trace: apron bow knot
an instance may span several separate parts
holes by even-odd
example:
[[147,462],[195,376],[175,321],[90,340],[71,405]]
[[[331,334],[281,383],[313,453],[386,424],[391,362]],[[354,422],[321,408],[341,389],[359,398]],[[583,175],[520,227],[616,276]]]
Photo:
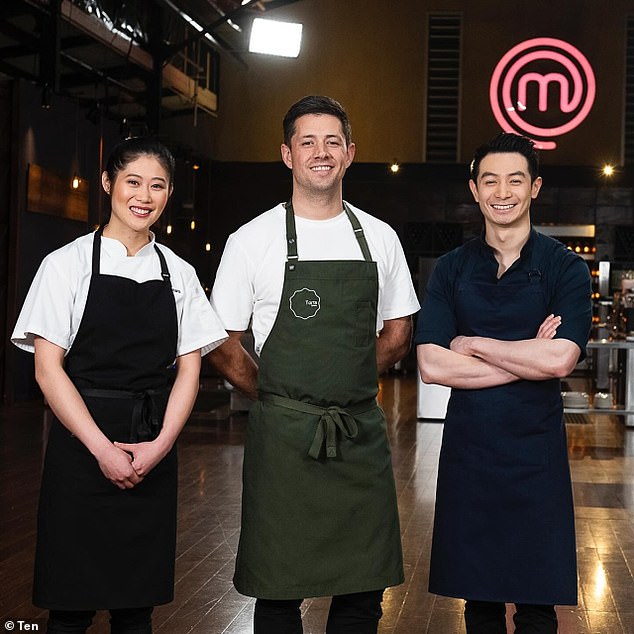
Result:
[[162,427],[162,419],[167,398],[170,392],[170,387],[159,389],[151,389],[136,391],[95,388],[77,388],[83,397],[107,398],[116,399],[133,400],[134,404],[131,417],[131,423],[128,443],[135,443],[151,441],[158,437]]
[[148,390],[135,393],[132,419],[133,423],[131,427],[130,436],[130,443],[136,443],[154,440],[159,434],[162,426],[157,405],[154,397],[156,392],[153,390]]
[[335,406],[323,407],[274,394],[266,393],[261,393],[259,397],[261,401],[296,411],[319,416],[315,434],[308,455],[314,459],[319,459],[324,442],[326,446],[326,458],[333,458],[337,456],[337,438],[338,432],[343,438],[354,440],[358,434],[358,425],[355,418],[356,415],[372,410],[377,407],[376,399],[372,398],[346,408]]
[[358,426],[353,416],[344,409],[337,406],[330,406],[323,411],[319,420],[314,438],[308,453],[309,456],[315,459],[319,458],[324,441],[326,446],[326,458],[333,458],[337,456],[337,430],[344,437],[351,440],[356,438],[358,434]]

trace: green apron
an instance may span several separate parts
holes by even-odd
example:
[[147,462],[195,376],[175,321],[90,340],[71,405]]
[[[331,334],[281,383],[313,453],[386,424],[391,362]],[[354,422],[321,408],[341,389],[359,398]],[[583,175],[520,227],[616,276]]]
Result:
[[293,205],[286,204],[287,258],[282,296],[275,324],[262,349],[259,365],[259,400],[251,407],[244,455],[242,525],[234,582],[239,593],[265,599],[293,599],[377,590],[404,582],[396,496],[384,414],[377,403],[376,326],[378,275],[360,224],[348,207],[343,205],[363,253],[364,261],[298,261]]

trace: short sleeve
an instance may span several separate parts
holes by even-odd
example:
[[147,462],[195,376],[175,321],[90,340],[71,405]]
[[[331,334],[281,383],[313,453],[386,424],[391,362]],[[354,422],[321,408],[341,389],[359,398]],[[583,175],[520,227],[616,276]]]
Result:
[[379,311],[379,318],[383,321],[409,316],[417,312],[420,307],[413,285],[411,275],[399,238],[394,233],[394,240],[388,262],[388,267],[381,288]]
[[234,235],[230,236],[224,249],[211,293],[211,305],[218,316],[225,329],[235,331],[244,331],[248,328],[253,311],[254,303],[254,277],[251,262]]
[[587,265],[583,259],[572,253],[566,252],[557,276],[551,283],[552,288],[549,312],[561,316],[562,322],[557,330],[556,339],[568,339],[578,345],[581,351],[580,361],[586,356],[586,347],[592,323],[591,282],[591,276]]
[[177,348],[177,356],[181,356],[200,348],[202,357],[227,340],[228,336],[215,312],[211,306],[195,273],[192,268],[184,281],[184,296],[182,311],[180,318],[178,343]]
[[428,283],[422,301],[422,308],[418,314],[414,339],[415,345],[426,344],[434,344],[448,348],[452,339],[456,337],[457,331],[454,310],[452,277],[450,263],[446,255],[437,262]]
[[18,347],[34,354],[34,337],[39,336],[67,350],[71,347],[72,315],[76,286],[71,279],[73,267],[64,265],[59,253],[52,253],[43,260],[36,274],[28,292],[10,340]]

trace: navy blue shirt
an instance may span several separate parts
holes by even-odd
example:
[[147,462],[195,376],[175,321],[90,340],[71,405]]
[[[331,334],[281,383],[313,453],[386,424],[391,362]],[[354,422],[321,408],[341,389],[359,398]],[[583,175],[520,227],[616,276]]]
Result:
[[[581,351],[580,359],[585,358],[585,349],[591,326],[592,315],[591,294],[591,278],[586,262],[559,242],[532,229],[528,240],[522,249],[519,258],[497,279],[499,264],[495,258],[493,249],[486,243],[483,235],[446,254],[439,259],[427,286],[418,317],[414,341],[417,345],[430,343],[449,348],[451,340],[458,336],[454,306],[455,295],[461,275],[469,257],[473,254],[476,260],[471,276],[472,281],[500,285],[524,282],[531,267],[531,257],[536,241],[544,241],[545,251],[538,266],[547,301],[548,311],[544,317],[551,313],[562,317],[562,322],[557,331],[555,338],[569,340],[577,344]],[[517,315],[517,319],[521,320],[523,315]]]

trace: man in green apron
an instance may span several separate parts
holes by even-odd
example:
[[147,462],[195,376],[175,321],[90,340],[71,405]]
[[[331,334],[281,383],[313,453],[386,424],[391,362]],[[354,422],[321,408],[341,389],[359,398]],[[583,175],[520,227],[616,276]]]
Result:
[[[419,308],[403,252],[395,232],[386,224],[342,201],[342,179],[355,154],[347,115],[339,103],[327,97],[310,96],[292,105],[284,120],[283,162],[293,171],[292,199],[262,214],[239,229],[228,240],[212,292],[212,302],[231,338],[211,361],[235,387],[257,399],[250,412],[244,459],[242,525],[234,582],[239,592],[257,598],[254,618],[255,634],[301,634],[300,604],[305,597],[333,596],[326,632],[376,633],[384,588],[404,581],[396,498],[384,415],[377,403],[378,374],[400,360],[409,351],[412,315]],[[258,363],[245,352],[240,340],[251,323]]]

